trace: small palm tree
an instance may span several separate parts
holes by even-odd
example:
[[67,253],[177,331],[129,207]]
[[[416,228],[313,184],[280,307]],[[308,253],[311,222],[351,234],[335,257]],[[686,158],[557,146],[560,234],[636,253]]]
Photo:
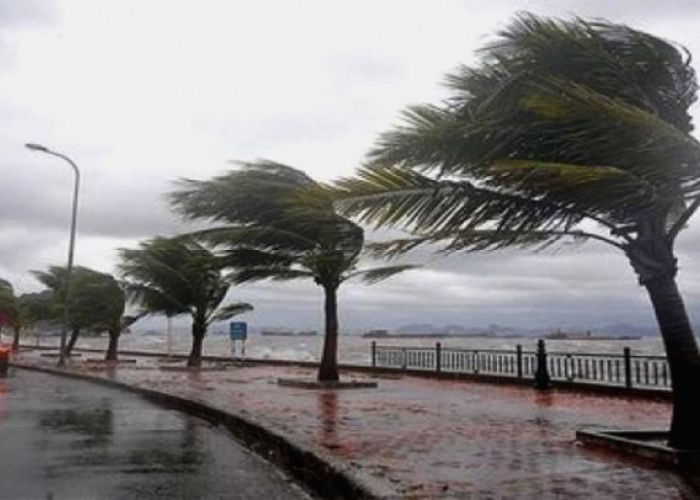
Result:
[[[55,313],[53,293],[49,290],[45,290],[41,292],[24,293],[18,297],[22,319],[22,328],[26,328],[30,327],[39,321],[48,321],[52,322],[56,320]],[[19,347],[19,336],[17,336],[15,344]]]
[[[126,299],[120,283],[111,275],[80,266],[72,269],[68,316],[71,333],[66,349],[66,354],[70,355],[82,330],[86,329],[107,331],[109,335],[109,343],[106,353],[106,360],[117,360],[118,340],[128,318],[124,317]],[[53,301],[52,314],[55,319],[61,318],[64,307],[66,268],[61,266],[52,266],[46,271],[33,271],[34,275],[52,292]],[[27,297],[27,309],[36,304],[37,297]]]
[[124,316],[126,301],[125,293],[120,284],[113,276],[108,274],[98,273],[85,282],[77,278],[75,287],[73,291],[78,308],[91,318],[89,326],[95,330],[106,330],[109,336],[109,341],[105,357],[106,361],[116,361],[118,357],[118,344],[121,333],[133,320]]
[[696,98],[697,82],[689,61],[673,44],[623,25],[577,20],[567,22],[522,15],[482,52],[482,65],[461,69],[446,80],[453,96],[441,105],[416,106],[406,111],[407,124],[382,136],[369,164],[354,178],[339,182],[339,196],[348,199],[344,206],[348,213],[383,226],[398,224],[415,232],[415,237],[388,243],[377,249],[387,255],[399,254],[423,243],[442,243],[447,251],[543,246],[568,238],[599,241],[625,253],[652,301],[672,372],[674,404],[670,441],[676,447],[700,449],[700,356],[683,301],[676,284],[677,262],[674,252],[675,240],[700,205],[700,145],[693,135],[689,108]]
[[0,278],[0,314],[13,330],[13,336],[12,349],[15,351],[19,349],[20,332],[24,324],[24,316],[20,302],[14,293],[14,289],[10,282]]
[[314,280],[324,291],[325,337],[318,377],[319,381],[338,381],[337,361],[338,335],[337,290],[344,281],[357,276],[372,284],[413,266],[394,266],[363,270],[357,270],[358,260],[364,244],[364,232],[361,227],[336,212],[328,192],[303,172],[285,165],[268,161],[240,164],[241,168],[207,181],[185,180],[181,182],[181,188],[172,195],[172,203],[185,216],[195,219],[204,219],[224,224],[196,234],[223,249],[220,265],[232,268],[230,277],[233,282],[240,283],[266,279],[283,280],[303,278]]
[[222,277],[217,258],[204,246],[189,238],[167,238],[159,237],[140,244],[139,249],[122,249],[120,269],[127,281],[127,292],[131,301],[141,306],[140,315],[153,314],[163,314],[169,317],[185,314],[191,315],[193,341],[187,365],[191,367],[200,367],[203,340],[211,323],[225,320],[253,309],[252,305],[245,303],[235,303],[220,307],[231,284]]

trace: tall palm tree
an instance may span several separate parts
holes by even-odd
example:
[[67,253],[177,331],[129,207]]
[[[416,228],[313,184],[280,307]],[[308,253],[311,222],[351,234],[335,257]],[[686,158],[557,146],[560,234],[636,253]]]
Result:
[[140,244],[139,249],[122,249],[120,269],[127,281],[127,291],[132,301],[141,306],[141,315],[150,314],[163,314],[169,317],[186,314],[192,317],[192,345],[187,365],[191,367],[201,366],[202,345],[209,326],[212,322],[221,321],[252,310],[252,305],[245,303],[234,303],[220,307],[231,284],[222,277],[217,258],[206,247],[195,241],[188,238],[167,238],[159,237]]
[[357,269],[358,260],[364,244],[364,232],[361,227],[336,212],[328,192],[306,174],[292,167],[269,161],[252,163],[241,163],[239,169],[206,181],[184,180],[171,198],[174,205],[182,214],[193,219],[204,219],[221,225],[198,233],[198,236],[224,249],[220,264],[233,269],[230,277],[233,282],[240,283],[266,279],[283,280],[302,278],[311,279],[324,290],[325,337],[318,378],[321,382],[339,380],[337,361],[338,335],[337,290],[343,282],[358,275],[370,284],[412,267],[403,265],[362,270]]
[[700,449],[700,353],[676,281],[677,263],[673,244],[700,204],[700,143],[691,135],[692,125],[688,109],[696,98],[697,82],[688,56],[674,44],[622,25],[600,22],[550,20],[524,13],[480,52],[482,60],[478,67],[463,67],[446,79],[452,96],[441,104],[409,107],[404,125],[383,135],[367,164],[354,178],[341,181],[338,186],[346,212],[381,226],[399,225],[415,232],[413,237],[387,243],[376,250],[388,255],[402,253],[423,243],[443,243],[445,251],[474,250],[550,245],[566,238],[599,241],[625,253],[652,301],[672,372],[674,403],[670,442],[675,447]]

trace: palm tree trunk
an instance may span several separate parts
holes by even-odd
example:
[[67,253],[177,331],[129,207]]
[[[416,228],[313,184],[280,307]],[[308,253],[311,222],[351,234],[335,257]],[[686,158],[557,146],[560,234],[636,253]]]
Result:
[[19,350],[20,340],[20,332],[21,328],[19,326],[15,326],[13,329],[13,333],[14,333],[13,337],[12,348],[13,351],[17,351]]
[[79,336],[80,330],[79,328],[73,328],[67,345],[65,355],[70,356]]
[[192,327],[192,332],[193,338],[190,355],[189,354],[187,365],[189,367],[200,367],[201,365],[202,347],[207,328],[206,321],[200,318],[195,318]]
[[650,296],[664,343],[671,373],[673,394],[673,413],[669,444],[677,448],[688,449],[700,449],[700,354],[684,304],[674,278],[669,276],[656,278],[644,284]]
[[118,360],[118,343],[120,335],[119,329],[110,329],[108,333],[109,333],[109,342],[105,358],[106,361],[114,361]]
[[324,310],[325,316],[325,332],[323,350],[318,375],[318,381],[322,382],[339,381],[337,361],[338,337],[337,291],[337,285],[328,285],[323,287],[325,296]]

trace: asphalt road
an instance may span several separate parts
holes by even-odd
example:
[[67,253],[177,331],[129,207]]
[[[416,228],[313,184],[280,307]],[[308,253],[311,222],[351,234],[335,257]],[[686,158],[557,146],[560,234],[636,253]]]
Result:
[[73,500],[88,499],[266,499],[294,499],[309,498],[300,488],[286,478],[272,465],[244,449],[223,431],[200,419],[158,406],[138,396],[86,382],[31,372],[15,370],[9,379],[0,379],[0,499],[16,500],[31,499]]

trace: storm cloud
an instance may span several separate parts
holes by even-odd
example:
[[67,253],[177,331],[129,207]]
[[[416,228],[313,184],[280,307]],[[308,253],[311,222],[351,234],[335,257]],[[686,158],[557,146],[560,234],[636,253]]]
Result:
[[[39,288],[28,272],[65,260],[72,179],[70,170],[58,159],[24,150],[24,142],[39,142],[70,155],[83,169],[77,254],[78,263],[114,272],[117,250],[156,234],[174,234],[188,227],[171,212],[164,197],[178,177],[206,178],[231,168],[228,160],[269,158],[305,169],[311,175],[324,181],[353,173],[380,132],[399,122],[399,110],[412,103],[444,99],[443,75],[462,63],[475,62],[475,51],[522,9],[560,17],[575,14],[624,22],[683,44],[693,53],[700,54],[700,36],[695,28],[700,11],[696,1],[508,1],[424,0],[265,2],[124,1],[0,1],[0,275],[13,281],[22,292]],[[619,322],[645,325],[652,321],[649,303],[623,256],[598,243],[538,253],[512,251],[436,258],[426,248],[403,259],[425,266],[373,287],[348,283],[341,292],[341,318],[347,329],[394,326],[412,322],[473,325],[496,323],[527,326],[592,325]],[[231,297],[256,303],[255,323],[274,326],[317,327],[320,322],[320,292],[311,282],[251,284],[234,290]],[[700,320],[700,222],[679,239],[680,283],[692,314]]]

